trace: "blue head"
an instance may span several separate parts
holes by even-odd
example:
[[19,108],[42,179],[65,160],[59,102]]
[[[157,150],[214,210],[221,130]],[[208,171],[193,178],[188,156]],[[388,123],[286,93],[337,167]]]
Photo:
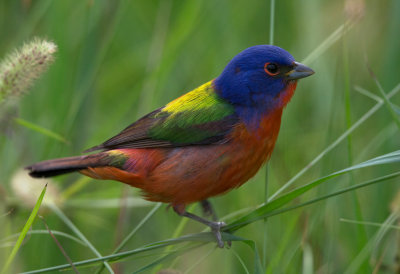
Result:
[[299,63],[297,63],[291,54],[285,50],[276,46],[268,45],[258,45],[246,49],[234,57],[225,68],[219,77],[214,80],[214,84],[217,91],[221,97],[235,106],[239,110],[257,112],[261,114],[273,109],[278,106],[282,106],[281,98],[280,94],[286,90],[289,85],[298,79],[306,77],[314,73],[311,69]]

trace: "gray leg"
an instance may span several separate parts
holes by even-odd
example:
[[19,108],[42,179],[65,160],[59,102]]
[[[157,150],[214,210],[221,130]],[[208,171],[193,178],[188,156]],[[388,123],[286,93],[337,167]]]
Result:
[[207,200],[204,200],[200,202],[200,203],[202,207],[203,213],[206,217],[211,217],[213,221],[217,221],[218,219],[214,209],[213,208],[212,204]]

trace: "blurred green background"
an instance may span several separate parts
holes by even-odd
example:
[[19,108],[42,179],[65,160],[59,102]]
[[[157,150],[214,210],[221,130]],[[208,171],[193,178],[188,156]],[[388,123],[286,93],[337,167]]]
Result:
[[[8,256],[15,240],[8,236],[20,232],[32,210],[26,197],[17,190],[33,183],[42,188],[38,181],[17,184],[13,178],[19,169],[36,161],[80,154],[83,150],[102,142],[145,114],[218,75],[230,59],[242,50],[253,45],[270,43],[270,1],[212,1],[208,0],[112,1],[101,0],[79,1],[4,1],[0,2],[0,55],[4,56],[35,36],[53,41],[59,46],[55,62],[45,74],[11,111],[13,115],[62,135],[69,143],[64,143],[17,124],[12,118],[2,119],[0,142],[0,265]],[[367,68],[367,61],[387,94],[400,82],[400,0],[364,1],[360,0],[346,1],[315,0],[311,1],[276,1],[274,14],[275,22],[273,29],[274,44],[286,49],[300,62],[313,52],[318,57],[307,65],[317,71],[315,75],[300,82],[294,97],[284,112],[280,136],[268,168],[268,194],[272,194],[305,167],[377,103],[358,91],[357,86],[381,96]],[[398,179],[368,187],[270,218],[267,223],[256,222],[238,231],[236,235],[255,241],[266,273],[370,273],[393,273],[399,269],[400,241],[397,229],[386,229],[378,242],[374,236],[383,227],[345,222],[341,218],[381,224],[390,219],[392,226],[398,223]],[[115,182],[82,179],[81,175],[74,174],[47,180],[59,192],[52,194],[63,212],[99,251],[103,255],[110,254],[118,244],[146,215],[154,205],[139,198],[140,192]],[[242,242],[234,242],[230,249],[216,249],[213,242],[158,262],[169,250],[159,249],[129,257],[115,266],[118,273],[131,273],[151,263],[156,265],[143,271],[148,274],[168,269],[172,273],[245,273],[254,271],[254,252]],[[383,106],[337,146],[328,153],[293,184],[297,186],[351,165],[398,149],[400,144],[399,130],[387,108]],[[204,230],[202,225],[189,221],[178,235],[174,234],[182,219],[163,205],[125,246],[124,250],[132,250],[146,244]],[[14,273],[68,263],[48,233],[28,235],[13,266]],[[220,217],[265,202],[265,168],[239,190],[211,199]],[[294,202],[299,203],[366,180],[398,171],[398,165],[393,164],[358,171],[329,181]],[[59,242],[73,262],[96,257],[89,248],[68,238],[57,236]],[[314,50],[347,20],[353,20],[353,27],[320,55]],[[51,230],[74,234],[56,214],[43,205],[41,213]],[[32,230],[45,230],[43,222],[39,219],[33,224]],[[94,273],[99,266],[79,268],[80,273]],[[393,105],[400,105],[400,95],[392,97]],[[38,196],[37,192],[28,191],[34,204]],[[196,214],[201,212],[197,205],[191,208]]]

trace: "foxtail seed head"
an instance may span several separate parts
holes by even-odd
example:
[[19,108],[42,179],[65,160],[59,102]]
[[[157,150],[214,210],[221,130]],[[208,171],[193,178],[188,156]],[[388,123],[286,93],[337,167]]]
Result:
[[27,43],[13,53],[6,56],[0,64],[0,103],[12,97],[18,97],[24,94],[32,85],[35,79],[41,76],[54,59],[53,54],[57,51],[57,46],[52,42],[35,38],[31,42]]

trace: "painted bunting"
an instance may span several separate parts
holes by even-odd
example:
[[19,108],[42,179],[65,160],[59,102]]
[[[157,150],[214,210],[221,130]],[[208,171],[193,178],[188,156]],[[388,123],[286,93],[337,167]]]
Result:
[[[250,179],[269,158],[273,150],[280,128],[282,111],[294,94],[298,79],[312,75],[314,71],[306,66],[295,61],[291,54],[279,47],[268,45],[258,45],[246,49],[233,58],[218,77],[185,94],[162,107],[146,115],[103,143],[86,151],[102,151],[94,154],[43,161],[27,167],[32,177],[49,177],[76,171],[96,179],[116,180],[141,189],[145,198],[151,201],[158,201],[170,204],[179,215],[191,218],[210,227],[216,237],[219,247],[225,246],[219,229],[226,224],[217,221],[210,204],[207,199],[226,192],[241,185]],[[204,211],[214,216],[212,221],[187,212],[185,206],[194,202],[201,202]]]

